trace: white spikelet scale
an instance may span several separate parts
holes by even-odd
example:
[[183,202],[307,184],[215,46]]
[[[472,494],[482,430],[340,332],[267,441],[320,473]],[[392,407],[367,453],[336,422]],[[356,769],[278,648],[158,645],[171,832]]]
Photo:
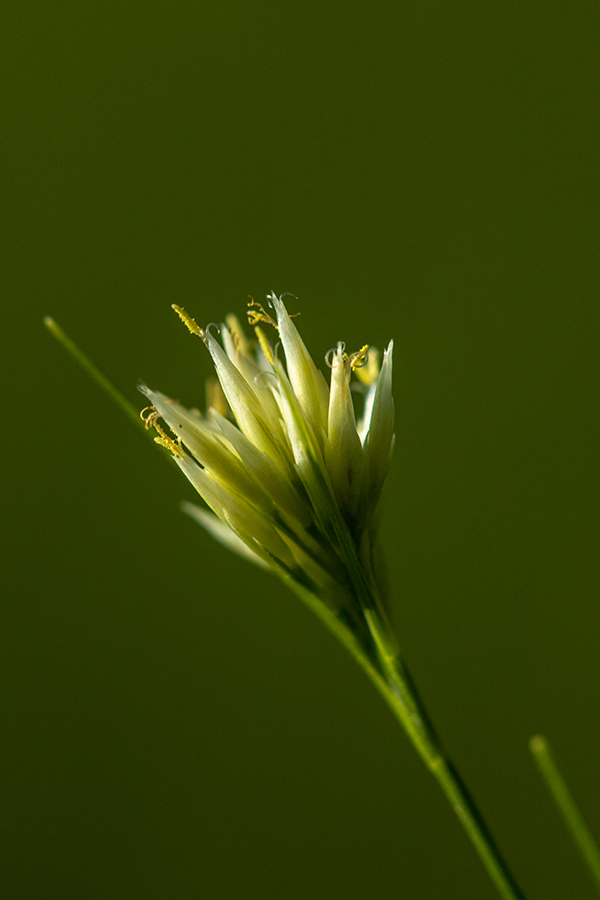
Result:
[[[381,596],[374,557],[380,496],[393,445],[392,342],[385,351],[380,372],[375,354],[367,363],[366,350],[347,355],[342,341],[327,356],[330,372],[330,387],[314,362],[281,298],[271,294],[268,299],[275,313],[275,319],[253,303],[256,343],[246,336],[235,316],[230,315],[220,328],[221,342],[208,330],[202,330],[181,310],[177,310],[193,333],[201,337],[210,353],[228,408],[227,415],[211,409],[204,416],[146,387],[141,388],[154,408],[150,424],[160,415],[175,437],[171,444],[163,437],[158,440],[171,449],[177,463],[212,512],[188,505],[185,509],[219,541],[317,595],[330,607],[354,617],[351,598],[361,590],[365,596]],[[364,365],[357,388],[364,398],[362,416],[357,422],[351,390],[354,368]],[[264,328],[273,328],[272,341],[281,345],[286,362],[271,348]]]

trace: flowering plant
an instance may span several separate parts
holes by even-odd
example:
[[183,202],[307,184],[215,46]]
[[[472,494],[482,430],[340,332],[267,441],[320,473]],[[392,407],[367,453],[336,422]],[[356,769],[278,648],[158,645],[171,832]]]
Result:
[[[351,653],[385,699],[424,762],[439,783],[500,894],[506,900],[523,897],[452,762],[447,757],[429,721],[401,655],[390,618],[385,576],[378,537],[382,491],[394,444],[394,407],[392,395],[392,341],[379,360],[379,354],[366,345],[349,354],[341,341],[324,357],[331,371],[329,387],[309,353],[281,298],[272,293],[268,298],[270,313],[252,300],[247,314],[255,336],[250,341],[235,316],[229,315],[219,329],[221,344],[208,328],[202,329],[180,306],[173,307],[193,335],[200,337],[211,355],[217,377],[208,382],[206,415],[145,386],[139,388],[150,402],[141,413],[143,426],[156,432],[155,441],[166,448],[207,506],[184,503],[183,509],[224,545],[279,577],[302,598]],[[598,884],[600,880],[600,854],[556,768],[543,737],[532,738],[531,749]],[[52,332],[135,422],[141,424],[136,410],[50,318],[45,321]],[[362,395],[362,413],[357,420],[350,387]],[[265,328],[272,328],[278,340],[274,347]]]
[[[202,330],[181,307],[174,307],[191,332],[205,341],[219,380],[210,382],[208,414],[203,416],[144,386],[140,388],[152,404],[142,412],[146,427],[157,429],[156,441],[167,449],[212,512],[189,503],[184,508],[216,538],[243,556],[273,571],[304,597],[308,592],[339,620],[372,660],[377,658],[363,610],[374,610],[384,619],[384,580],[377,539],[381,492],[393,446],[392,341],[384,354],[380,370],[376,351],[369,354],[368,346],[348,355],[342,342],[326,355],[331,371],[331,389],[316,367],[281,299],[270,296],[276,319],[254,302],[248,314],[257,337],[254,349],[232,314],[220,328],[222,347],[209,329]],[[364,398],[362,419],[356,420],[350,388],[351,374],[356,373]],[[288,366],[286,368],[269,341],[263,323],[277,330]],[[170,437],[158,422],[159,417],[168,425]]]

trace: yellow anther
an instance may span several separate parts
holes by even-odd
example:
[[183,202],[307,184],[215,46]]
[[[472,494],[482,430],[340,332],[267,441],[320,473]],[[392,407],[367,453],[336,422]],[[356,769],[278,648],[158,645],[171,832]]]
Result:
[[363,384],[368,386],[374,383],[378,378],[380,369],[379,360],[380,354],[376,348],[371,347],[366,355],[361,367],[354,369],[359,380]]
[[175,441],[167,435],[158,423],[159,414],[154,406],[147,406],[140,412],[140,416],[147,429],[153,426],[159,436],[154,438],[155,442],[169,450],[174,456],[182,458],[184,455],[180,440]]
[[353,353],[349,357],[349,362],[353,372],[367,365],[369,358],[368,349],[369,351],[369,345],[364,345],[360,350]]
[[247,312],[249,323],[252,327],[256,326],[260,321],[271,325],[278,330],[277,322],[264,310],[263,306],[252,298],[248,304],[248,307],[256,307],[256,309],[250,308]]
[[172,304],[172,307],[191,333],[204,339],[205,335],[204,330],[200,328],[192,317],[182,308],[175,304]]
[[180,442],[174,440],[168,436],[157,422],[153,422],[154,427],[158,434],[154,439],[156,443],[164,447],[172,453],[176,457],[182,458],[185,456]]
[[254,329],[256,335],[261,349],[268,362],[272,365],[274,361],[274,357],[272,349],[263,330],[259,326],[255,326]]

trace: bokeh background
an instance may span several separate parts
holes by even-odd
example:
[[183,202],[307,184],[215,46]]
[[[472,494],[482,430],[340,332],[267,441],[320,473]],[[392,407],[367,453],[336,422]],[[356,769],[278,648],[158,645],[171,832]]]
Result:
[[401,645],[449,751],[474,793],[528,898],[593,897],[593,888],[530,761],[526,741],[536,731],[547,733],[591,827],[600,835],[598,411],[599,5],[593,2],[334,2],[31,2],[7,3],[2,14],[3,350],[3,510],[0,834],[4,898],[151,899],[495,898],[496,894],[437,787],[361,672],[295,597],[215,544],[176,505],[193,494],[177,470],[110,404],[41,326],[51,313],[137,405],[139,378],[190,405],[202,403],[209,356],[178,322],[169,304],[182,304],[203,323],[244,310],[248,295],[288,291],[306,342],[319,360],[341,338],[352,348],[396,340],[397,448],[383,523]]

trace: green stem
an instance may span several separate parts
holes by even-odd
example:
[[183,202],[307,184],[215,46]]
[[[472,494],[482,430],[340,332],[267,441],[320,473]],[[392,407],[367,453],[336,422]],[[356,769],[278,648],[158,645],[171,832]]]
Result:
[[536,763],[576,845],[588,866],[596,886],[600,889],[600,851],[594,838],[589,830],[577,805],[554,759],[546,738],[540,735],[536,735],[531,738],[529,746]]
[[[503,859],[481,815],[455,767],[443,751],[410,677],[401,660],[396,638],[377,592],[374,579],[365,572],[356,554],[349,534],[336,505],[332,501],[329,517],[340,546],[341,555],[345,563],[379,660],[381,672],[377,672],[370,663],[366,666],[359,656],[366,656],[364,649],[351,651],[385,699],[427,767],[439,783],[454,812],[465,830],[480,859],[503,900],[524,900],[524,896]],[[315,478],[320,474],[315,465]]]
[[524,900],[524,896],[515,881],[469,792],[453,764],[443,751],[407,670],[387,640],[387,630],[374,611],[365,611],[365,618],[370,628],[384,674],[374,666],[361,645],[334,613],[328,610],[321,600],[292,579],[281,575],[285,583],[299,596],[347,649],[372,682],[389,706],[427,767],[436,779],[474,847],[485,868],[503,900]]
[[474,847],[479,857],[503,900],[524,900],[524,896],[515,881],[477,807],[455,767],[443,751],[408,672],[388,638],[388,631],[374,610],[365,610],[365,616],[378,651],[388,688],[383,694],[390,707],[427,767],[436,779]]
[[56,322],[48,315],[44,320],[44,324],[51,333],[76,361],[100,387],[120,408],[135,425],[145,431],[147,436],[153,439],[153,432],[146,430],[138,411],[113,384],[86,354],[76,345]]
[[[344,558],[376,650],[387,689],[382,691],[379,683],[375,682],[425,764],[438,782],[503,900],[525,900],[523,895],[500,853],[475,803],[451,761],[444,753],[410,676],[401,659],[395,635],[378,595],[374,580],[364,570],[351,545],[351,541],[342,522],[336,523],[334,518],[334,524]],[[365,670],[373,681],[371,672]]]

